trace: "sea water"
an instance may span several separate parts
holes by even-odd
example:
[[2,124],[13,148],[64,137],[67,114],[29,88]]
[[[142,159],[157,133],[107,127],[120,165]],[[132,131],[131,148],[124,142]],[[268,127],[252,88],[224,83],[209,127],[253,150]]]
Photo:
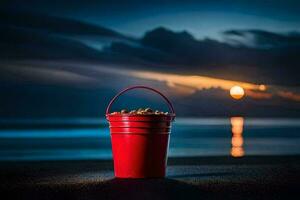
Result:
[[[173,124],[170,143],[169,154],[170,157],[214,156],[225,156],[240,157],[254,155],[295,155],[300,154],[300,119],[260,119],[237,117],[231,118],[178,118]],[[104,119],[53,119],[49,120],[38,120],[0,121],[6,128],[0,128],[0,161],[49,160],[72,160],[95,159],[111,159],[112,156],[109,129],[107,124]],[[10,122],[11,126],[7,127]]]

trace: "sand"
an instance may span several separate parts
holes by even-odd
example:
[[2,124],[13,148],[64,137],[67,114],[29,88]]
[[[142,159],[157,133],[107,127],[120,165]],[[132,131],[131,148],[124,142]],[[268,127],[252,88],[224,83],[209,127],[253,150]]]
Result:
[[135,199],[144,200],[149,199],[153,200],[158,199],[271,199],[287,199],[300,194],[300,156],[250,156],[242,158],[220,157],[207,157],[173,158],[169,160],[167,177],[163,179],[115,179],[113,176],[112,160],[103,161],[97,160],[75,161],[56,161],[22,162],[4,162],[0,163],[0,186],[1,196],[8,195],[6,199],[120,199]]

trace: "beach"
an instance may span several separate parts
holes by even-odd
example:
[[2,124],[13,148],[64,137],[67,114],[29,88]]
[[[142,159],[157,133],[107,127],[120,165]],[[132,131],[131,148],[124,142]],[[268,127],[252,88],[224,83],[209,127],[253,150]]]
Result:
[[235,158],[227,156],[213,156],[209,157],[197,157],[171,158],[168,160],[167,177],[164,179],[115,179],[113,173],[113,160],[39,161],[7,162],[0,162],[0,185],[2,196],[7,195],[7,199],[124,199],[284,199],[300,194],[299,188],[300,184],[300,156],[248,156],[241,158]]
[[[236,1],[229,0],[223,1],[196,0],[188,1],[161,1],[157,0],[143,1],[104,0],[94,1],[60,1],[13,0],[1,1],[0,36],[0,200],[180,200],[219,199],[223,200],[272,199],[298,199],[300,195],[300,81],[300,0]],[[140,179],[116,178],[115,174],[121,177],[152,177]]]

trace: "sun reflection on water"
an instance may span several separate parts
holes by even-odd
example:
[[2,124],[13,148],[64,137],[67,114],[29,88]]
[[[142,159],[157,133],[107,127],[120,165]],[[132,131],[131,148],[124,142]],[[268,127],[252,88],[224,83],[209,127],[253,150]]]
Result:
[[231,156],[234,157],[243,157],[245,154],[243,146],[244,141],[243,138],[243,132],[244,118],[242,117],[231,117],[230,121],[231,121],[232,130],[231,151]]

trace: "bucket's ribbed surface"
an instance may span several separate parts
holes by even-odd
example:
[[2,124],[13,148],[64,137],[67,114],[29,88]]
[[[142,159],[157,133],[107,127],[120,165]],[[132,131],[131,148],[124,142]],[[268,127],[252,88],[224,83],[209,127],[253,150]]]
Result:
[[167,155],[169,140],[169,136],[171,129],[171,123],[174,119],[175,115],[129,115],[115,114],[117,115],[107,114],[107,120],[109,121],[111,136],[114,164],[115,176],[121,178],[136,178],[159,177],[164,177],[167,163]]

